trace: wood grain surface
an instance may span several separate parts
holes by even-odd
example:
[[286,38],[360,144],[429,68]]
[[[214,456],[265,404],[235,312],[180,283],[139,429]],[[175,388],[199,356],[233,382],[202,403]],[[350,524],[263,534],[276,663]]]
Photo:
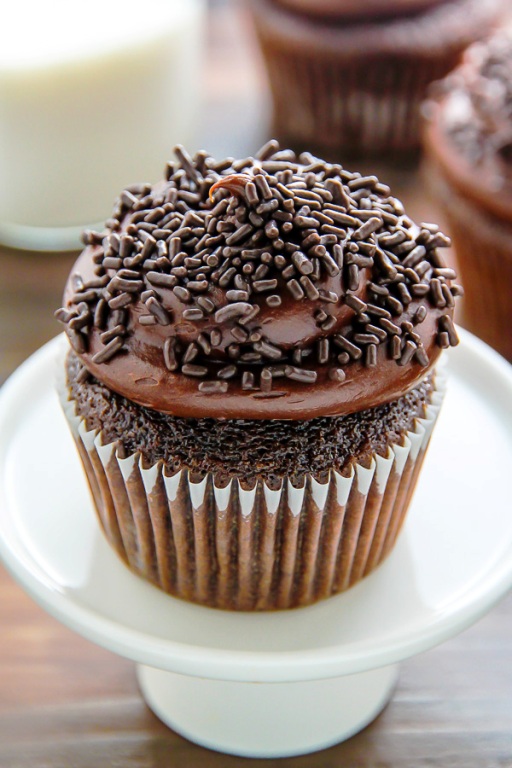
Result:
[[[374,723],[351,740],[316,755],[273,761],[244,760],[207,751],[175,735],[150,712],[138,692],[133,664],[82,639],[44,613],[0,567],[0,768],[225,768],[260,765],[301,768],[512,768],[512,595],[475,626],[455,639],[402,664],[399,684],[391,703]],[[268,108],[264,75],[246,16],[238,3],[217,2],[212,5],[205,64],[202,144],[214,154],[244,155],[268,138]],[[0,382],[39,346],[60,331],[51,313],[59,306],[62,287],[76,255],[25,253],[0,247]],[[411,215],[419,220],[439,219],[442,215],[428,199],[420,172],[383,168],[380,174],[404,200]]]

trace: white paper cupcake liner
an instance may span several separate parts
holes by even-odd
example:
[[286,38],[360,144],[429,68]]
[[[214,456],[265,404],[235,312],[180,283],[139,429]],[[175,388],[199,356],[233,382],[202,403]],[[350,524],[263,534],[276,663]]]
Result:
[[118,441],[104,444],[101,431],[87,429],[85,421],[75,414],[75,404],[61,380],[59,388],[62,404],[81,457],[100,522],[111,545],[132,570],[170,594],[189,601],[220,608],[238,610],[274,610],[307,605],[347,589],[372,571],[387,556],[398,536],[443,399],[445,376],[437,373],[435,390],[423,418],[416,419],[414,428],[405,434],[401,443],[391,446],[386,457],[375,454],[368,468],[354,463],[345,477],[333,468],[324,484],[309,475],[299,489],[284,478],[280,490],[273,490],[261,479],[248,491],[235,477],[224,487],[219,486],[210,472],[198,482],[185,468],[168,477],[162,462],[145,468],[138,453],[122,459]]

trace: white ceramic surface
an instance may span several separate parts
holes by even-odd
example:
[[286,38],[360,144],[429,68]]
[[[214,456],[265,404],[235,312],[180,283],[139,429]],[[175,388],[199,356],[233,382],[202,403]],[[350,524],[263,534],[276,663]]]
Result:
[[[166,595],[128,571],[100,534],[76,452],[54,390],[54,370],[59,338],[42,348],[13,375],[0,394],[0,554],[13,575],[43,607],[73,629],[113,651],[141,663],[141,686],[148,702],[162,718],[189,737],[214,748],[252,756],[296,754],[331,744],[368,723],[384,704],[391,691],[392,670],[377,671],[443,641],[477,620],[512,587],[512,513],[508,483],[512,461],[512,367],[476,338],[463,331],[461,345],[450,352],[450,376],[447,395],[403,533],[390,557],[373,574],[344,594],[305,609],[261,614],[229,613],[187,604]],[[298,727],[294,743],[274,744],[270,730],[260,732],[257,752],[249,739],[236,741],[243,723],[253,713],[253,683],[266,683],[268,708],[279,693],[290,705],[282,711],[282,729],[287,726],[294,697],[288,684],[325,681],[322,695],[302,698],[305,706],[326,697],[333,702],[336,678],[376,670],[357,682],[364,702],[356,725],[340,711],[335,729],[319,729],[307,746]],[[227,698],[234,689],[239,726],[229,744],[220,719],[212,733],[207,708],[214,681],[248,684],[237,686],[221,685]],[[187,702],[195,701],[194,721],[173,704],[174,689],[166,684],[181,675]],[[191,678],[206,678],[203,697],[194,692],[200,683]],[[178,675],[147,673],[146,665]]]
[[162,671],[139,665],[138,678],[145,700],[158,717],[176,732],[203,746],[218,751],[255,758],[289,757],[324,749],[350,737],[369,724],[382,710],[389,701],[397,680],[397,666],[391,665],[374,670],[325,680],[281,683],[254,683],[211,680]]

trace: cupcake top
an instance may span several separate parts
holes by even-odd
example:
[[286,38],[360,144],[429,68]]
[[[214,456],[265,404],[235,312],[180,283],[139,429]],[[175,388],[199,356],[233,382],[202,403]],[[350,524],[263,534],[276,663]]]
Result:
[[400,203],[376,177],[351,172],[305,153],[299,156],[271,141],[253,157],[217,161],[202,151],[191,158],[181,146],[176,148],[177,161],[167,165],[167,179],[153,186],[144,183],[122,191],[104,232],[85,232],[86,247],[73,269],[66,287],[63,308],[56,313],[84,367],[109,388],[135,402],[162,412],[185,417],[304,419],[353,412],[394,400],[412,389],[434,365],[442,349],[458,342],[452,319],[455,296],[460,292],[439,250],[450,243],[434,224],[414,225]]
[[448,0],[364,0],[364,3],[359,0],[278,0],[282,5],[298,12],[306,13],[315,16],[345,19],[391,17],[416,13],[447,1]]
[[265,21],[265,35],[274,37],[281,45],[298,47],[305,52],[317,53],[320,44],[323,57],[334,56],[336,60],[369,55],[404,55],[432,59],[440,57],[445,63],[447,55],[451,55],[455,64],[461,51],[473,42],[490,34],[503,12],[505,0],[388,0],[294,0],[250,0],[254,13]]
[[469,194],[498,216],[509,220],[512,216],[512,36],[502,33],[485,43],[477,43],[468,50],[461,66],[443,81],[436,83],[431,92],[431,98],[424,107],[427,124],[426,128],[428,139],[446,172],[465,195]]

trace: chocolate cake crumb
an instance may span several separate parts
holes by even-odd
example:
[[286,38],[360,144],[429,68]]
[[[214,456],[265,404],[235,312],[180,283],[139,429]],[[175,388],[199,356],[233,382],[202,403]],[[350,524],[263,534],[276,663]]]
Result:
[[[309,420],[188,419],[166,415],[138,405],[113,392],[91,376],[83,383],[83,368],[76,355],[70,352],[67,359],[67,378],[71,398],[75,401],[77,414],[86,420],[88,429],[101,430],[105,442],[119,441],[124,456],[139,452],[145,464],[150,465],[163,460],[168,475],[185,468],[202,476],[209,472],[226,482],[230,477],[242,477],[246,483],[252,484],[261,477],[273,487],[279,487],[284,477],[288,477],[295,485],[300,485],[307,473],[322,481],[331,468],[345,474],[355,461],[366,466],[374,453],[385,456],[391,444],[401,442],[404,434],[413,427],[415,418],[424,416],[434,386],[431,375],[410,392],[399,399],[378,407],[343,416],[314,418]],[[264,382],[262,389],[267,390],[272,368],[264,368],[262,374]],[[344,377],[341,369],[333,369],[333,375],[338,381]],[[448,331],[439,343],[449,345]],[[227,382],[217,381],[215,389],[223,389]]]

